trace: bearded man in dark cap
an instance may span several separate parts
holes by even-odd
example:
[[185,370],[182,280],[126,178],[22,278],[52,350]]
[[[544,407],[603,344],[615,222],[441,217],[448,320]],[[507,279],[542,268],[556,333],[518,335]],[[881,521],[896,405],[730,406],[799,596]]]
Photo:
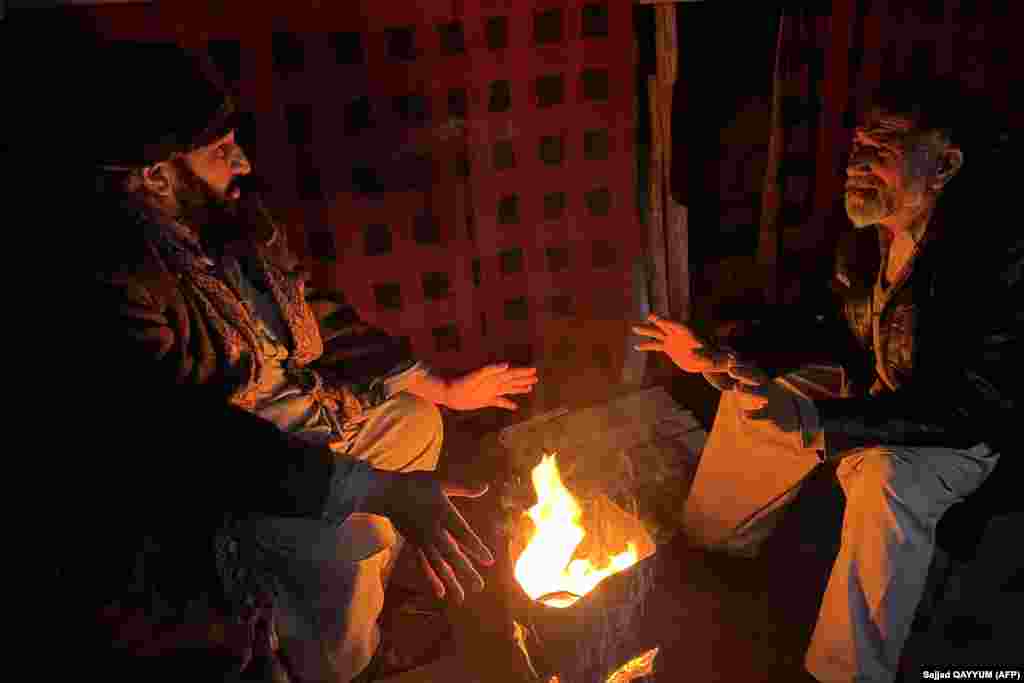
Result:
[[[324,341],[281,230],[247,186],[251,165],[237,138],[235,109],[206,64],[173,45],[120,44],[101,47],[77,84],[64,74],[62,87],[78,91],[76,160],[89,167],[91,182],[75,205],[89,226],[78,239],[88,275],[73,286],[90,324],[71,370],[87,398],[74,417],[78,435],[107,449],[103,459],[83,465],[81,492],[88,489],[94,513],[118,521],[119,531],[88,542],[106,548],[89,590],[107,590],[108,615],[138,617],[113,635],[120,649],[141,657],[214,641],[249,658],[255,632],[266,651],[276,642],[294,681],[362,681],[415,666],[438,644],[383,642],[379,623],[385,586],[404,537],[434,593],[461,602],[468,587],[479,591],[484,583],[473,562],[490,564],[491,554],[449,501],[449,496],[480,496],[487,487],[468,488],[440,481],[433,475],[443,440],[438,404],[462,411],[489,407],[516,408],[506,395],[527,393],[536,381],[535,369],[492,365],[448,381],[436,376],[401,343],[362,322],[351,308],[334,302],[334,333]],[[131,536],[146,539],[130,574],[108,569]],[[130,82],[119,77],[126,64],[144,65],[145,79]],[[205,602],[193,594],[196,584],[208,587]]]

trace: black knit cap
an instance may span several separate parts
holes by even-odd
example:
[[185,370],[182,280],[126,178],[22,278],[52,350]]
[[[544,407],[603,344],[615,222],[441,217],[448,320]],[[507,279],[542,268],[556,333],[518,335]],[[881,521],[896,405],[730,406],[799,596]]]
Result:
[[218,75],[208,61],[171,43],[150,43],[117,42],[100,45],[68,72],[69,87],[80,95],[74,120],[82,163],[114,170],[142,167],[169,159],[176,154],[189,152],[214,142],[237,126],[238,115],[232,98],[220,85]]

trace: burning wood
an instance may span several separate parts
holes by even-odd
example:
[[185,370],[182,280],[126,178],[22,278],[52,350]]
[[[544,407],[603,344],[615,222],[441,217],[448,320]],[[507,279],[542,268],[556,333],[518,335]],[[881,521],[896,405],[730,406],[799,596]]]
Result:
[[[631,660],[618,669],[609,676],[605,683],[627,683],[643,677],[651,675],[653,671],[653,663],[654,659],[658,653],[659,648],[654,648]],[[560,677],[556,675],[551,677],[548,683],[560,683]]]
[[513,639],[523,655],[527,666],[534,678],[538,678],[539,675],[532,661],[527,643],[530,633],[528,628],[513,620],[512,624],[513,628]]
[[660,649],[656,647],[633,659],[628,662],[611,674],[605,683],[626,683],[642,677],[650,675],[653,671],[653,662]]

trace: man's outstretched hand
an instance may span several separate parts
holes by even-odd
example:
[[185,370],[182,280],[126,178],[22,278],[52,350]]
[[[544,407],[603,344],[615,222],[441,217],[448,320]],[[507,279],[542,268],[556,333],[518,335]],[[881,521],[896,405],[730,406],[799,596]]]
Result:
[[364,511],[388,517],[402,536],[418,550],[420,564],[438,597],[448,596],[456,602],[461,602],[465,596],[467,586],[474,591],[482,590],[485,582],[474,565],[474,561],[488,567],[494,562],[492,554],[451,502],[450,497],[480,498],[487,490],[487,485],[470,488],[441,481],[432,472],[417,472],[405,473],[374,470],[373,487],[364,504]]
[[728,366],[728,354],[717,350],[703,340],[689,327],[681,323],[664,319],[652,313],[647,319],[650,325],[646,326],[637,325],[632,328],[635,334],[651,338],[653,340],[634,346],[638,351],[659,351],[664,353],[679,367],[686,372],[717,373],[727,372]]
[[511,368],[507,362],[482,367],[450,382],[447,389],[446,405],[454,410],[471,410],[490,407],[498,407],[516,411],[518,405],[504,396],[529,393],[538,380],[536,368],[529,367],[521,368]]

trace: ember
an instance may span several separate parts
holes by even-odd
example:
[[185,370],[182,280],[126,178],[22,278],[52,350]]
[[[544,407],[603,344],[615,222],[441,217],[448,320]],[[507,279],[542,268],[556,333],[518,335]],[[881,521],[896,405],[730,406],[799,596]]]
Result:
[[659,648],[654,648],[641,655],[632,659],[617,670],[607,679],[606,683],[627,683],[634,680],[648,676],[653,672],[653,666],[654,660],[659,651]]
[[588,558],[572,558],[587,533],[580,523],[582,512],[580,505],[562,482],[554,454],[544,455],[541,462],[532,470],[532,482],[539,501],[526,512],[533,522],[535,531],[516,562],[514,573],[516,579],[530,598],[552,607],[564,608],[574,604],[579,598],[593,590],[602,580],[637,563],[639,559],[636,543],[628,542],[624,551],[611,555],[603,566],[598,567]]
[[[648,676],[653,673],[653,662],[660,648],[653,648],[653,649],[631,660],[610,675],[605,683],[628,683],[631,681]],[[551,677],[548,683],[561,683],[560,677],[556,675]]]

